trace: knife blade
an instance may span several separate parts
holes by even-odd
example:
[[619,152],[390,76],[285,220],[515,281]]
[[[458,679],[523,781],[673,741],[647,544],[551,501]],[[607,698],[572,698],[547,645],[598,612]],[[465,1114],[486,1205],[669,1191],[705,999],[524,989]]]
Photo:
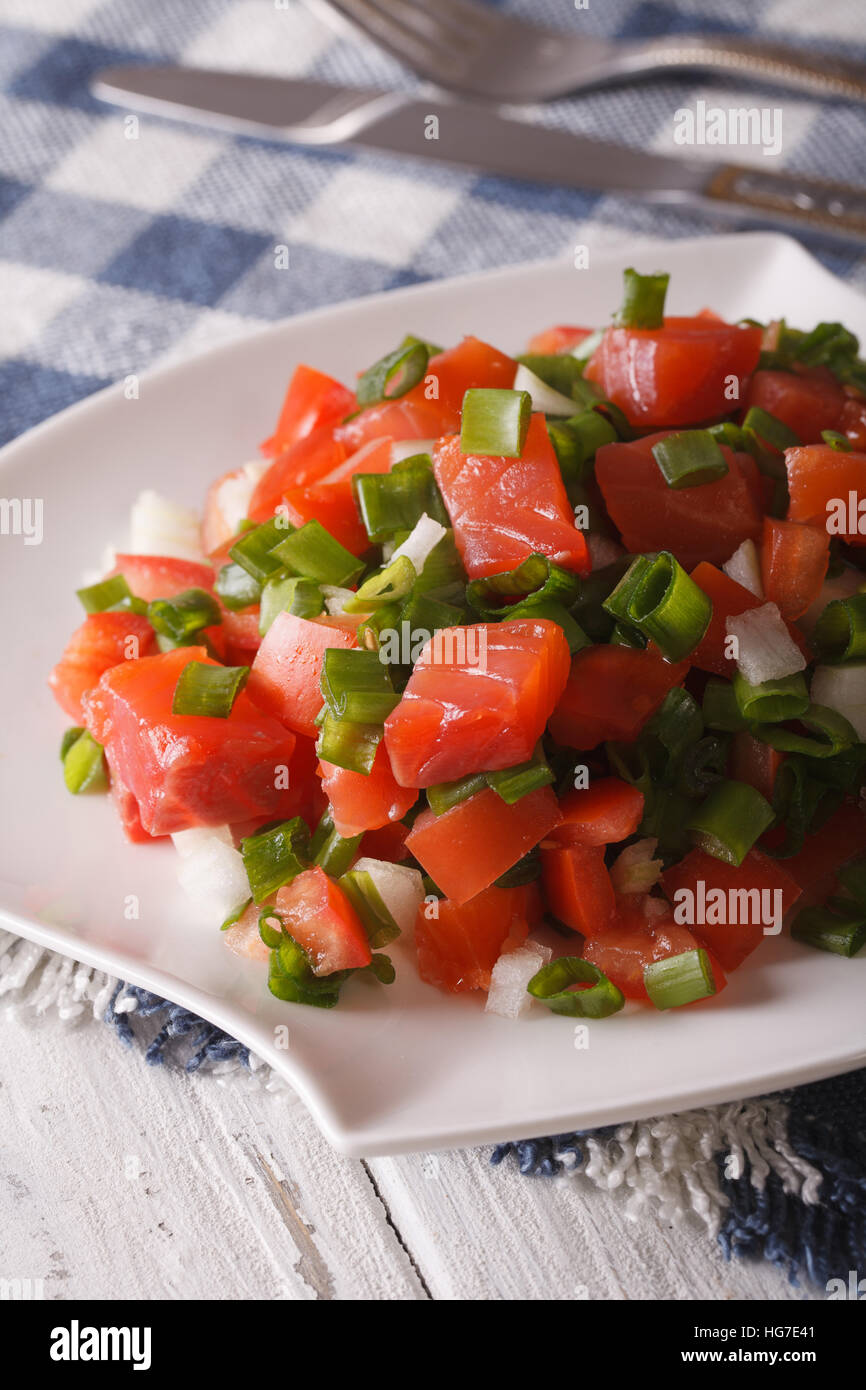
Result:
[[866,189],[736,164],[714,164],[641,151],[532,123],[501,108],[471,103],[435,90],[419,95],[344,87],[318,81],[173,67],[128,67],[107,69],[96,76],[91,89],[102,100],[134,110],[217,126],[227,131],[290,144],[319,147],[348,145],[443,163],[456,167],[585,190],[616,192],[656,203],[678,204],[740,218],[751,216],[817,235],[866,244]]

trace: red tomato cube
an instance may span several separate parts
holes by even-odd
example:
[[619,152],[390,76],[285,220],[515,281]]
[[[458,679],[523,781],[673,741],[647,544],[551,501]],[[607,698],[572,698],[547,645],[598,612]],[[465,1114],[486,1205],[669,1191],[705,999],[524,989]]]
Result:
[[72,636],[60,660],[51,672],[49,684],[60,707],[79,723],[83,716],[81,701],[84,694],[97,684],[104,672],[123,662],[148,655],[155,647],[155,632],[145,617],[128,611],[108,611],[89,615]]
[[515,948],[522,944],[528,934],[526,886],[505,890],[491,885],[467,901],[458,904],[448,898],[420,905],[416,921],[415,936],[420,977],[428,983],[453,993],[489,988],[492,969],[505,947]]
[[362,923],[346,894],[319,866],[300,873],[290,884],[279,889],[276,896],[276,907],[290,936],[307,952],[315,975],[328,975],[340,970],[362,968],[369,964],[372,957],[369,942]]
[[356,636],[350,628],[324,619],[305,619],[283,611],[273,621],[258,650],[250,672],[248,691],[255,703],[296,732],[315,738],[318,732],[315,720],[325,702],[319,687],[325,649],[336,647],[351,648],[358,646]]
[[570,662],[568,645],[560,625],[546,619],[522,619],[500,623],[484,623],[441,630],[424,646],[400,701],[385,722],[385,740],[397,780],[404,786],[423,787],[458,779],[470,773],[511,767],[529,759],[566,684]]
[[689,661],[669,664],[652,647],[642,650],[613,645],[587,647],[575,655],[565,689],[549,721],[550,732],[557,742],[573,748],[588,750],[607,740],[634,742],[644,724],[659,707],[670,690],[682,683],[689,670]]
[[[395,780],[385,744],[379,743],[370,773],[366,775],[321,761],[319,767],[323,788],[330,804],[335,827],[341,836],[348,838],[366,831],[374,831],[402,818],[415,803],[418,794],[415,788],[406,789]],[[373,852],[365,848],[365,853]]]
[[[752,849],[739,867],[728,865],[696,848],[664,873],[662,884],[665,894],[674,905],[675,920],[680,921],[683,916],[693,918],[684,923],[715,956],[727,972],[735,970],[763,939],[765,926],[774,926],[773,915],[778,906],[780,912],[779,925],[802,891],[782,864]],[[718,892],[725,894],[723,907],[718,898],[707,904],[705,895]]]
[[616,907],[616,900],[604,856],[604,846],[598,845],[574,844],[542,851],[542,881],[544,896],[553,915],[566,925],[588,938],[604,933],[608,929]]

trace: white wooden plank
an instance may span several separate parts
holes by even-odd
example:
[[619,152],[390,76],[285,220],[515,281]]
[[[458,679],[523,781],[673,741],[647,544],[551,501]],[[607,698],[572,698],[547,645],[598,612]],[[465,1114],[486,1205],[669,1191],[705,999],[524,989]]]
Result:
[[435,1300],[572,1300],[798,1299],[821,1296],[814,1290],[794,1289],[783,1274],[764,1262],[726,1262],[716,1243],[701,1227],[671,1229],[649,1216],[633,1222],[624,1218],[624,1197],[601,1190],[576,1173],[553,1179],[521,1177],[513,1167],[489,1168],[479,1151],[369,1160],[379,1189]]
[[417,1299],[427,1296],[361,1163],[335,1155],[292,1095],[272,1095],[230,1079],[194,1078],[145,1067],[140,1058],[126,1056],[105,1028],[85,1027],[70,1031],[52,1022],[30,1028],[9,1017],[3,1023],[5,1063],[0,1071],[0,1133],[3,1137],[0,1194],[0,1277],[43,1279],[46,1298]]

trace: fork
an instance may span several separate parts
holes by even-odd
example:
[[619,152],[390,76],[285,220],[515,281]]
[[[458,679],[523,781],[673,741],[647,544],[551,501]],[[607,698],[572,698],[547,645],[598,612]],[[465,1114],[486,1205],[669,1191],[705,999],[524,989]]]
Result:
[[516,104],[539,102],[631,77],[678,71],[713,72],[761,81],[828,98],[866,101],[866,66],[821,54],[811,57],[798,50],[727,35],[671,35],[640,42],[614,42],[548,29],[464,0],[307,0],[308,5],[326,18],[359,30],[422,76],[443,87],[487,99]]

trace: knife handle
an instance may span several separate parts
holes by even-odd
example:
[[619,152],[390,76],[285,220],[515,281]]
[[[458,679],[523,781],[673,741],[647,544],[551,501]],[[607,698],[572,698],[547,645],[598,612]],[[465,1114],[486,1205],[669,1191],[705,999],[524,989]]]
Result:
[[716,170],[703,192],[703,197],[774,218],[779,217],[814,230],[866,238],[866,190],[840,183],[803,177],[795,173],[771,172],[748,166],[725,165]]

